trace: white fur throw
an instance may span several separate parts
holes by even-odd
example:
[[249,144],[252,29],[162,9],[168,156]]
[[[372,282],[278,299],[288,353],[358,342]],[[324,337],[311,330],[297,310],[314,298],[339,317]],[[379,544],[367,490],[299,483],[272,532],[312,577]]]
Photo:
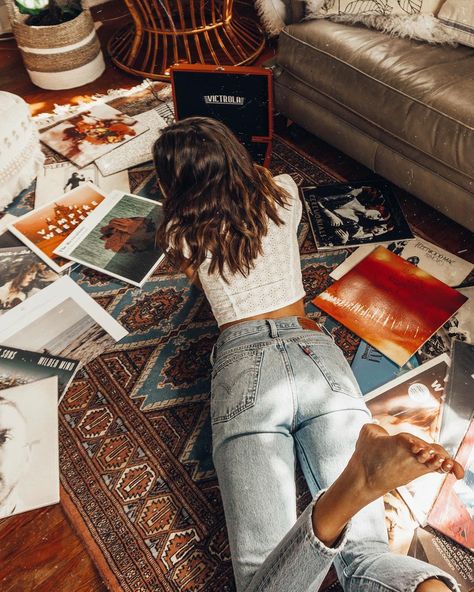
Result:
[[[350,24],[361,23],[368,27],[378,29],[387,34],[435,43],[453,44],[457,41],[455,33],[445,28],[435,16],[442,0],[306,0],[306,19],[325,18]],[[256,7],[265,29],[270,36],[277,36],[285,24],[285,5],[283,0],[255,0]]]
[[285,3],[281,0],[256,0],[255,5],[264,27],[266,31],[270,36],[274,36],[278,35],[285,24],[286,10]]

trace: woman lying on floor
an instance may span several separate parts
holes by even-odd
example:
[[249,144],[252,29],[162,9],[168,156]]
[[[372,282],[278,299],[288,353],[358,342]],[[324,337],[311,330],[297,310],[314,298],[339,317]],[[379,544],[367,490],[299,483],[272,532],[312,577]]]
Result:
[[[331,338],[320,331],[318,325],[305,316],[297,230],[302,211],[296,185],[288,174],[272,178],[265,169],[256,165],[224,124],[205,118],[190,118],[167,127],[154,146],[154,159],[158,178],[164,197],[164,221],[158,237],[178,265],[202,285],[221,330],[212,354],[211,412],[214,462],[223,500],[237,591],[296,592],[317,591],[333,561],[345,592],[433,592],[459,589],[451,577],[433,566],[413,558],[389,553],[382,495],[426,473],[439,470],[462,477],[463,470],[442,448],[405,433],[394,437],[372,422],[348,363]],[[297,456],[314,499],[297,520],[294,469]]]

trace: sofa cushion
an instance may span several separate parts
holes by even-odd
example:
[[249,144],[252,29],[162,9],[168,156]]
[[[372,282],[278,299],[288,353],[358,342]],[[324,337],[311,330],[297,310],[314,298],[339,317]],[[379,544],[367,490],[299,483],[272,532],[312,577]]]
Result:
[[469,46],[474,47],[474,4],[473,0],[446,0],[439,13],[438,18],[445,28],[452,32],[454,39],[458,42]]
[[407,153],[414,149],[455,170],[474,178],[474,112],[472,104],[474,93],[474,50],[464,47],[455,48],[434,46],[388,36],[361,26],[350,26],[323,20],[317,20],[291,25],[283,30],[279,40],[278,63],[295,77],[353,114],[366,120],[398,141],[402,154],[405,146]]

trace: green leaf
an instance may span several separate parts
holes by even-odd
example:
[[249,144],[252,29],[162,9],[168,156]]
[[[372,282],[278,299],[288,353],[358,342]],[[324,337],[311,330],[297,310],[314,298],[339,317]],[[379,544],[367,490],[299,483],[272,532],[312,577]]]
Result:
[[48,5],[48,0],[15,0],[15,3],[19,9],[21,14],[26,14],[35,15],[40,13],[46,9]]

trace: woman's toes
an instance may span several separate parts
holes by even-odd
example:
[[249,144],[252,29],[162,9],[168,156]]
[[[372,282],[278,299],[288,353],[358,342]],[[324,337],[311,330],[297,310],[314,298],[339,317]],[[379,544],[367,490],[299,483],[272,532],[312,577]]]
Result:
[[451,471],[451,472],[456,478],[457,479],[462,479],[464,476],[464,470],[460,463],[454,460],[451,460],[451,461],[453,465]]
[[435,453],[434,449],[430,447],[425,447],[427,448],[424,448],[419,452],[416,455],[417,460],[421,463],[424,464],[431,459],[432,459]]
[[445,473],[450,473],[453,467],[453,462],[451,459],[447,459],[445,460],[444,460],[439,468],[439,471]]
[[436,454],[431,458],[425,462],[425,466],[429,469],[433,471],[438,470],[442,465],[445,460],[447,460],[446,458],[438,454]]

